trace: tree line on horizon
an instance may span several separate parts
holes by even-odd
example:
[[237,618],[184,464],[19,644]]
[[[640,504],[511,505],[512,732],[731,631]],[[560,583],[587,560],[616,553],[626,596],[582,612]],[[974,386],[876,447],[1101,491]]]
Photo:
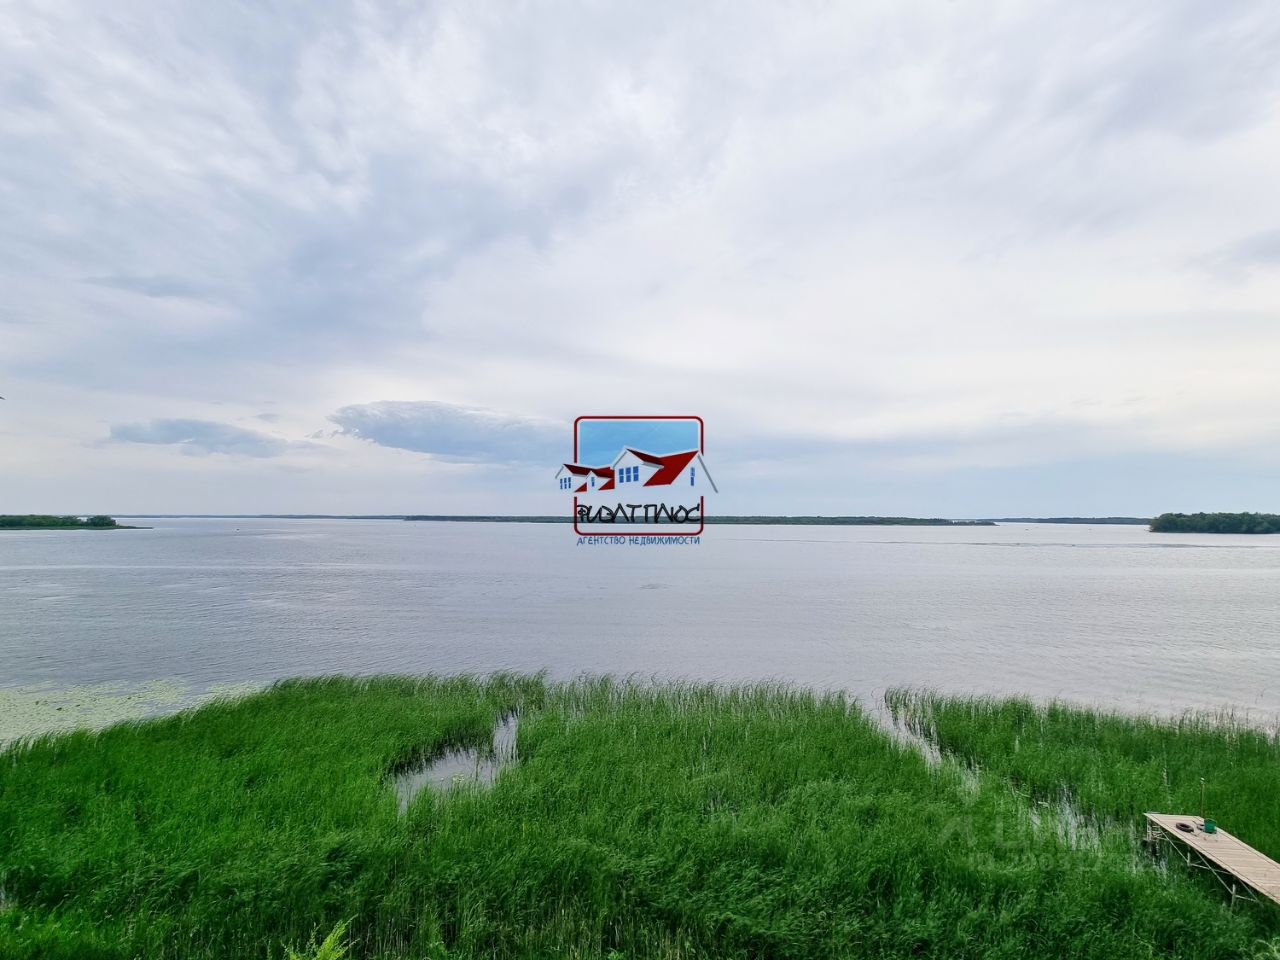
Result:
[[1224,533],[1229,534],[1269,534],[1280,533],[1280,515],[1247,512],[1235,513],[1208,513],[1201,512],[1192,514],[1178,513],[1165,513],[1151,520],[1150,532]]
[[113,517],[103,515],[94,515],[85,519],[75,516],[33,515],[0,515],[0,529],[86,528],[104,529],[119,526]]

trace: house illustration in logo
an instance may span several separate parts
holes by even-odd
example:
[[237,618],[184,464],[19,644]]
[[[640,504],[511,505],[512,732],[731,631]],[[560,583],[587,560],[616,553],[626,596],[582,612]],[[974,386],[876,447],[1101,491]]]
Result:
[[672,496],[692,495],[700,496],[708,492],[718,492],[700,452],[696,449],[657,455],[626,446],[609,466],[591,466],[573,463],[563,463],[555,478],[560,489],[582,498],[616,500],[626,500],[665,492]]
[[585,495],[601,491],[614,489],[614,475],[611,466],[596,467],[570,463],[565,463],[557,472],[555,478],[560,490]]

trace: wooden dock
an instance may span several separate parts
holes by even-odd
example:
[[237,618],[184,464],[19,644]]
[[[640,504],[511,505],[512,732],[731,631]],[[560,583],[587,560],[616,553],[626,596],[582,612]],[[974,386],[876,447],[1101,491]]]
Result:
[[1261,896],[1280,905],[1280,864],[1219,827],[1214,833],[1205,833],[1203,820],[1197,816],[1149,812],[1145,814],[1148,823],[1148,839],[1155,842],[1164,841],[1192,866],[1211,871],[1232,896],[1232,904],[1239,897],[1257,901]]

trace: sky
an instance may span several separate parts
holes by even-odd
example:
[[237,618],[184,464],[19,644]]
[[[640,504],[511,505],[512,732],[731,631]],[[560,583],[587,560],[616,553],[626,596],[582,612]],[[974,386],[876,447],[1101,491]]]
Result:
[[1280,21],[1271,2],[821,2],[643,3],[85,2],[0,0],[0,397],[0,513],[552,513],[564,506],[552,476],[570,453],[579,414],[696,415],[705,419],[706,462],[722,492],[707,512],[948,516],[1145,515],[1171,510],[1280,510]]
[[592,415],[585,415],[576,424],[578,442],[576,462],[585,465],[610,466],[628,448],[661,456],[666,454],[702,449],[701,424],[695,419],[648,420],[640,419],[597,419]]

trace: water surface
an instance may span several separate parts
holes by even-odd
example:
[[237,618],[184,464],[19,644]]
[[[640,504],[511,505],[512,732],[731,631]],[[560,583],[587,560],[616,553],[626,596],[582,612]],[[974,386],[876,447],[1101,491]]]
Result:
[[422,789],[427,788],[442,792],[469,785],[491,786],[503,768],[516,760],[519,717],[515,712],[499,718],[494,726],[490,742],[480,746],[451,748],[408,765],[394,773],[393,784],[402,812],[407,809],[413,799]]
[[323,673],[545,671],[555,678],[602,672],[725,681],[775,679],[847,689],[870,701],[892,685],[926,685],[950,691],[1020,693],[1143,709],[1232,708],[1274,714],[1280,707],[1280,537],[1150,534],[1143,527],[1011,524],[971,528],[713,526],[696,547],[581,547],[565,525],[296,520],[154,520],[153,529],[115,532],[11,531],[0,534],[0,684],[14,696],[87,686],[172,683],[188,691]]

